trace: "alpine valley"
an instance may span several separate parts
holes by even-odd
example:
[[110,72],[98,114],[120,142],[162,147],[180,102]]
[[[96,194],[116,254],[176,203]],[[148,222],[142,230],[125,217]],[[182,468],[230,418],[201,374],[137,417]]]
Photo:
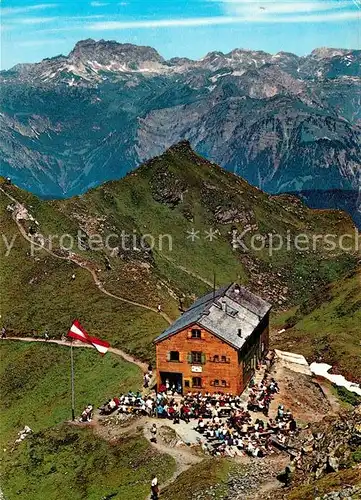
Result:
[[321,48],[304,57],[284,52],[273,55],[265,52],[237,49],[227,54],[213,51],[197,62],[186,58],[164,59],[152,48],[101,40],[88,39],[77,43],[67,57],[62,55],[33,64],[21,64],[0,73],[1,92],[1,111],[0,154],[2,175],[11,177],[14,183],[42,197],[71,197],[109,180],[121,178],[142,162],[161,153],[180,140],[188,140],[197,152],[271,194],[288,192],[300,193],[306,202],[317,208],[341,208],[349,211],[357,224],[361,227],[361,140],[360,73],[361,51]]

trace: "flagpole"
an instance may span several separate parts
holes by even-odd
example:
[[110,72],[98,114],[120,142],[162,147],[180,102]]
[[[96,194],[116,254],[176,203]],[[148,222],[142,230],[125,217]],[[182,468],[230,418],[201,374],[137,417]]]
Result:
[[74,381],[74,366],[73,347],[73,342],[71,341],[70,351],[71,359],[71,399],[72,417],[73,422],[75,419],[75,400]]

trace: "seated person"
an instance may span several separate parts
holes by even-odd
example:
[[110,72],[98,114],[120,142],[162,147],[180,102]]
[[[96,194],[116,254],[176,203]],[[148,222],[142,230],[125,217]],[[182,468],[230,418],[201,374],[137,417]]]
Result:
[[205,423],[203,419],[204,418],[200,418],[198,422],[198,425],[196,429],[202,434],[204,432],[205,428]]
[[291,415],[291,420],[289,422],[289,428],[290,432],[294,433],[295,431],[296,433],[297,428],[297,424],[294,418]]
[[165,418],[166,415],[165,414],[163,406],[159,404],[157,407],[157,413],[159,418]]
[[278,407],[276,420],[282,420],[284,416],[284,409],[283,405],[279,405]]

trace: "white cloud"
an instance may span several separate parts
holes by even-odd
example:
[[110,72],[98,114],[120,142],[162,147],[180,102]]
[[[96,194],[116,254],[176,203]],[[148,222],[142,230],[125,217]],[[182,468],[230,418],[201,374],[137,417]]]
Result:
[[89,26],[90,29],[95,30],[131,29],[142,28],[180,27],[187,27],[209,25],[229,24],[237,22],[244,18],[221,16],[223,17],[209,17],[168,19],[133,21],[113,21],[94,23]]
[[85,20],[96,19],[100,19],[106,17],[104,14],[99,14],[97,15],[93,15],[75,16],[62,18],[62,19],[66,19],[67,21],[74,20]]
[[[355,11],[341,11],[339,12],[332,12],[320,14],[290,16],[276,17],[270,18],[270,22],[274,22],[275,23],[280,22],[285,23],[289,22],[294,23],[306,23],[329,22],[334,22],[346,20],[353,20],[360,19],[360,14]],[[264,21],[267,22],[267,19]]]
[[[103,19],[107,16],[103,15],[86,15],[82,16],[75,16],[69,17],[65,16],[51,17],[19,17],[13,18],[8,20],[7,24],[3,23],[1,27],[3,31],[7,31],[12,29],[20,25],[43,25],[51,23],[56,23],[58,27],[36,30],[43,32],[70,31],[74,29],[79,29],[80,26],[74,23],[76,21],[87,21],[101,19]],[[59,26],[60,23],[65,23],[67,25]],[[86,24],[83,26],[86,27]]]
[[109,5],[108,3],[97,1],[93,1],[89,4],[93,7],[101,7]]
[[177,19],[143,20],[145,21],[120,21],[98,22],[89,25],[88,29],[97,31],[136,29],[166,28],[207,26],[224,25],[247,23],[298,23],[333,22],[337,21],[358,19],[361,15],[356,11],[325,12],[322,14],[308,14],[275,16],[265,15],[261,13],[257,15],[250,15],[206,17]]
[[12,29],[11,26],[6,25],[2,24],[0,26],[0,33],[4,33],[10,31]]
[[26,25],[28,25],[43,24],[55,21],[59,19],[60,18],[54,17],[32,17],[28,18],[17,19],[15,23]]
[[18,7],[0,8],[0,13],[5,16],[8,15],[13,15],[35,11],[58,7],[58,4],[51,4],[47,3],[49,4],[42,4],[30,5],[22,7]]

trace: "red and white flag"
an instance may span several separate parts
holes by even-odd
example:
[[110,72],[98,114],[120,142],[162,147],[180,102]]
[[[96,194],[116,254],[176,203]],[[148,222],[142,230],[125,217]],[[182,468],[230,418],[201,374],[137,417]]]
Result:
[[107,352],[110,345],[108,342],[99,339],[94,337],[91,337],[81,325],[78,320],[75,320],[72,325],[67,335],[67,336],[83,342],[91,345],[96,348],[99,353],[103,355]]

